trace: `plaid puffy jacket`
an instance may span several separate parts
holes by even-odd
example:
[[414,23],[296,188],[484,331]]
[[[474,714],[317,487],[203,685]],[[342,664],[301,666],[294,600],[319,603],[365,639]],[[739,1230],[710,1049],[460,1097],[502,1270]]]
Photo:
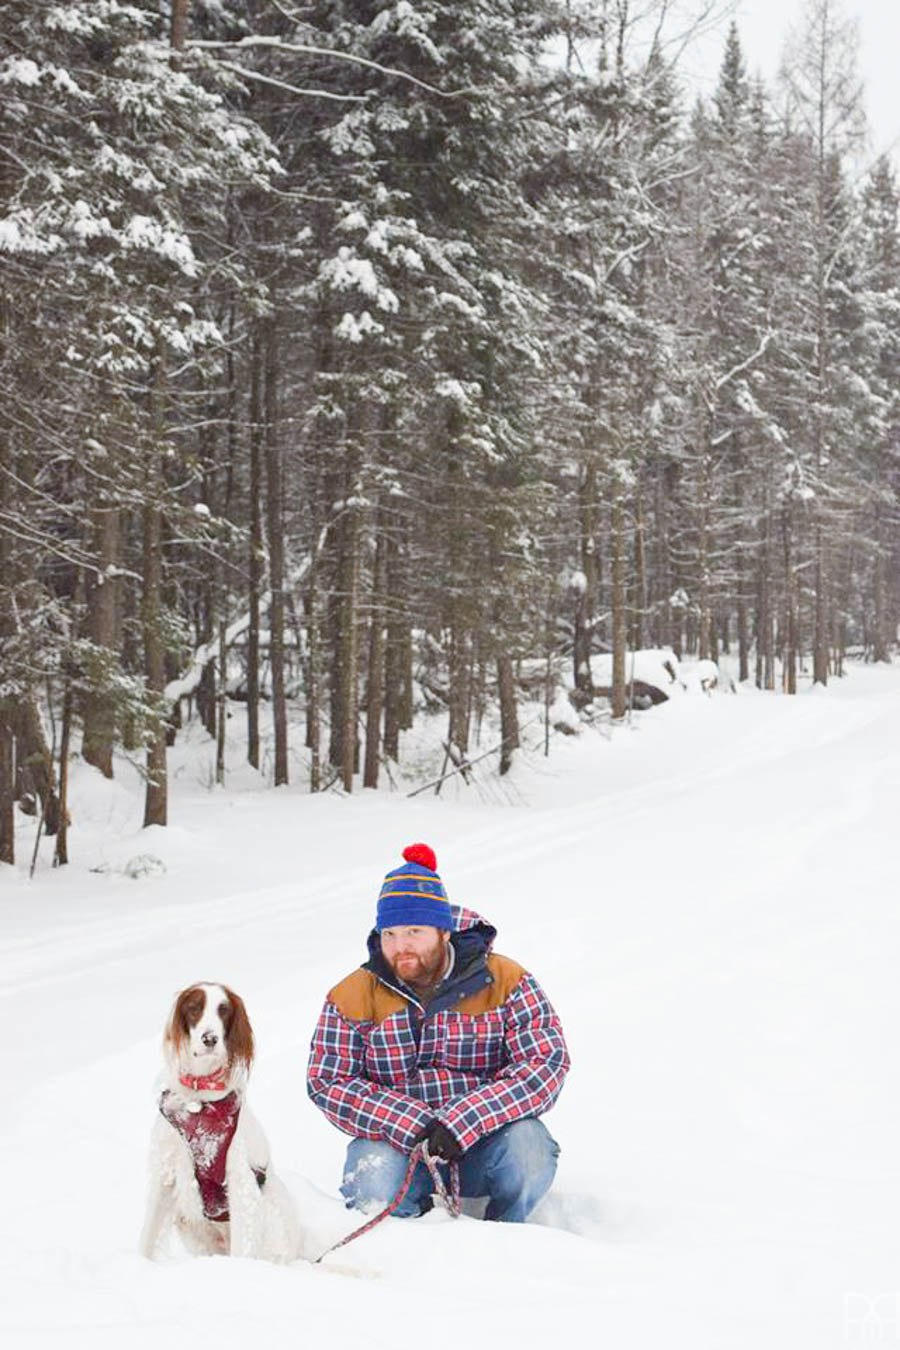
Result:
[[442,1121],[464,1149],[507,1123],[545,1113],[557,1099],[570,1063],[559,1018],[537,982],[517,963],[490,951],[496,931],[475,913],[452,906],[458,929],[450,936],[455,956],[453,969],[425,1008],[393,973],[382,956],[377,931],[369,935],[369,960],[329,992],[313,1036],[307,1075],[308,1095],[334,1125],[352,1136],[386,1140],[401,1151],[410,1151],[417,1136],[434,1120]]

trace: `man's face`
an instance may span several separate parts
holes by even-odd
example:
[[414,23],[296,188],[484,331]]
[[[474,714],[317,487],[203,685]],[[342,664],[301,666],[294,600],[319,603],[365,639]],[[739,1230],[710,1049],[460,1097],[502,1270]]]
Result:
[[405,983],[414,988],[426,988],[437,982],[443,972],[450,933],[431,926],[398,926],[381,930],[381,950],[394,973]]

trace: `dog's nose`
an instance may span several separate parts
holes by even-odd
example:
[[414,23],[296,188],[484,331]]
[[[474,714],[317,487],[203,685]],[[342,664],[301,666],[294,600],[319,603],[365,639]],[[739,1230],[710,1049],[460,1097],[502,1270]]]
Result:
[[203,1045],[208,1049],[213,1049],[216,1045],[218,1041],[217,1035],[214,1032],[206,1031],[202,1034],[201,1038]]

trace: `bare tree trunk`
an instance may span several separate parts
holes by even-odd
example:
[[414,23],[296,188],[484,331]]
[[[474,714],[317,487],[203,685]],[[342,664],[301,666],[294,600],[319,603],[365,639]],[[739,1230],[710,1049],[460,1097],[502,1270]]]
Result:
[[764,549],[759,561],[757,595],[756,634],[756,684],[759,689],[774,690],[774,639],[771,592],[772,588],[770,570],[768,538],[764,544]]
[[227,460],[223,514],[230,519],[234,492],[235,468],[240,449],[239,412],[238,404],[239,400],[235,360],[236,325],[235,306],[235,298],[233,294],[229,298],[228,344],[225,359],[227,390],[226,404],[227,408]]
[[285,695],[284,626],[285,605],[284,594],[283,461],[277,422],[276,383],[277,360],[275,322],[270,316],[265,325],[265,407],[267,507],[270,589],[270,639],[269,652],[271,676],[275,758],[274,773],[275,786],[286,784],[288,780],[287,720]]
[[774,626],[775,622],[774,607],[772,596],[772,579],[769,574],[766,581],[766,598],[764,644],[764,687],[766,691],[774,692],[776,687],[775,642]]
[[658,574],[657,586],[663,600],[661,619],[660,645],[670,646],[677,659],[680,653],[676,649],[676,609],[672,602],[675,591],[675,576],[672,553],[670,506],[674,504],[674,482],[672,472],[666,471],[659,477],[654,494],[654,516],[656,524],[656,542],[655,553],[659,564],[655,570]]
[[813,682],[827,686],[828,674],[828,616],[827,567],[825,555],[825,547],[821,522],[817,522],[815,532],[815,607],[813,661]]
[[768,691],[775,691],[775,669],[773,583],[772,571],[774,550],[772,539],[771,493],[768,479],[771,469],[770,463],[767,467],[767,479],[764,490],[759,566],[759,590],[757,628],[757,686]]
[[261,350],[258,329],[253,337],[250,371],[250,395],[249,492],[250,528],[248,569],[249,585],[249,616],[247,654],[247,733],[248,737],[247,758],[253,768],[260,769],[260,744],[259,729],[260,601],[263,578],[264,559],[262,519],[262,415],[260,385],[261,381]]
[[[121,648],[123,664],[130,669],[140,668],[143,659],[141,621],[140,615],[142,592],[136,585],[130,584],[122,587],[120,609],[120,632],[118,640]],[[126,712],[122,720],[121,733],[123,749],[132,753],[140,751],[140,737],[138,719],[131,712]]]
[[385,630],[384,615],[384,600],[387,548],[382,521],[376,513],[376,550],[374,564],[367,681],[367,709],[364,775],[363,787],[376,788],[378,783],[384,677]]
[[[197,705],[203,725],[208,735],[214,739],[216,735],[217,718],[216,666],[214,660],[208,660],[203,669],[197,691]],[[208,577],[201,586],[200,603],[200,618],[198,636],[199,642],[209,650],[213,640],[215,631],[214,618],[214,588]]]
[[227,702],[227,650],[226,627],[224,618],[219,619],[219,657],[216,744],[216,783],[221,786],[225,786],[225,757]]
[[[737,597],[736,614],[736,632],[739,664],[738,679],[741,683],[749,679],[750,635],[749,630],[749,608],[748,599],[749,583],[748,554],[739,547],[736,574]],[[744,509],[743,494],[739,491],[738,500],[738,509],[742,519]]]
[[703,454],[700,478],[700,496],[698,530],[698,557],[699,601],[698,655],[701,660],[713,658],[712,645],[711,582],[710,548],[711,542],[710,465],[708,455]]
[[62,711],[61,740],[59,755],[59,822],[55,844],[53,866],[60,866],[68,864],[67,838],[68,834],[68,773],[73,702],[70,679],[67,674],[65,681]]
[[487,706],[488,657],[481,655],[486,644],[483,631],[476,634],[473,642],[469,694],[469,708],[470,730],[473,717],[475,722],[474,738],[476,747],[480,747],[483,721]]
[[[110,661],[116,658],[120,583],[114,574],[120,560],[121,512],[119,506],[105,505],[93,510],[93,531],[101,568],[100,576],[90,575],[87,587],[87,629],[92,642],[107,653]],[[85,696],[82,714],[83,722],[82,756],[86,762],[96,767],[108,779],[113,777],[113,753],[116,727],[112,701],[104,692]]]
[[614,469],[613,476],[611,524],[612,562],[612,615],[613,641],[611,701],[612,718],[620,719],[625,716],[627,708],[626,671],[627,632],[625,512],[621,476]]
[[497,657],[501,729],[500,775],[506,774],[512,765],[513,753],[520,743],[512,659],[507,652]]
[[634,602],[632,606],[632,635],[631,644],[634,649],[642,649],[644,645],[644,625],[648,602],[648,595],[645,548],[645,525],[642,498],[639,493],[635,507],[635,568],[636,578]]
[[18,717],[15,719],[16,757],[17,768],[22,779],[24,788],[35,793],[41,803],[46,833],[51,836],[57,832],[59,821],[59,802],[51,750],[46,738],[37,703],[32,695],[26,695],[20,702]]
[[184,47],[187,25],[188,0],[172,0],[171,11],[170,45],[174,51],[181,51]]
[[[822,45],[820,75],[822,82],[817,110],[819,126],[817,139],[818,165],[817,180],[816,285],[817,329],[816,358],[816,392],[813,412],[815,461],[817,476],[821,473],[823,450],[823,426],[824,404],[828,383],[828,367],[829,329],[826,288],[827,249],[826,228],[825,177],[826,139],[824,130],[826,115],[824,87],[826,52]],[[827,600],[821,497],[814,501],[815,519],[814,543],[815,557],[815,582],[813,656],[813,682],[827,686],[828,672]],[[827,25],[828,0],[824,0],[824,8],[821,12],[823,25]]]
[[[357,716],[358,712],[357,629],[359,578],[359,515],[357,506],[349,506],[346,511],[342,564],[342,601],[340,627],[341,649],[340,682],[341,722],[341,763],[342,781],[345,791],[352,792],[358,749]],[[356,465],[355,456],[348,467],[348,494],[355,493]]]
[[[228,651],[226,614],[227,592],[224,563],[219,559],[215,566],[215,592],[217,601],[219,646],[216,745],[216,783],[224,787],[226,775],[226,761],[228,678],[227,671]],[[238,400],[234,356],[235,304],[233,294],[229,300],[229,339],[226,357],[227,395],[227,460],[224,497],[222,513],[226,519],[231,518],[235,465],[238,453]],[[214,484],[210,483],[209,492],[214,492]]]
[[5,708],[0,707],[0,863],[13,864],[15,860],[14,839],[15,809],[15,773],[14,738],[10,715]]
[[738,583],[740,590],[737,606],[737,633],[739,664],[738,681],[743,682],[749,679],[749,659],[750,649],[749,620],[747,600],[744,588],[745,583],[743,573],[739,577]]
[[308,657],[307,692],[307,731],[306,744],[310,751],[310,792],[319,792],[321,787],[320,655],[318,576],[318,558],[315,552],[311,564],[306,601]]
[[[330,571],[330,583],[326,611],[326,621],[330,653],[329,684],[329,762],[332,767],[340,770],[343,762],[343,678],[342,665],[344,650],[342,625],[343,621],[345,546],[345,537],[348,526],[347,511],[341,511],[338,522],[332,531],[334,549]],[[334,493],[329,493],[329,500],[337,500],[341,495],[341,488],[335,487]]]
[[783,666],[782,683],[784,692],[793,695],[797,693],[797,632],[795,587],[792,546],[792,524],[789,510],[785,509],[782,519],[784,548],[785,586],[784,605],[785,609]]
[[840,607],[833,602],[831,609],[831,669],[834,676],[842,679],[844,672],[844,661],[846,645],[846,637],[845,626],[840,614]]
[[885,662],[888,658],[886,586],[886,566],[885,562],[886,542],[883,537],[882,516],[881,510],[876,504],[874,533],[875,551],[873,578],[873,606],[874,612],[873,623],[874,627],[872,648],[874,662]]
[[[211,652],[216,629],[216,615],[219,593],[216,585],[218,566],[203,570],[198,589],[196,608],[197,642]],[[211,508],[215,497],[216,459],[215,433],[212,425],[219,412],[211,395],[207,405],[207,420],[199,435],[202,470],[201,489],[204,502]],[[217,732],[216,661],[209,658],[204,664],[196,692],[196,704],[203,725],[209,737],[215,742]]]
[[[144,487],[142,569],[143,590],[141,608],[147,690],[151,697],[161,701],[165,686],[165,661],[162,636],[161,615],[162,564],[161,551],[162,517],[160,502],[162,493],[162,447],[163,423],[162,400],[164,373],[162,350],[158,347],[154,362],[151,390],[151,442],[146,451],[146,467]],[[147,781],[145,799],[144,826],[167,825],[166,725],[161,713],[156,713],[152,729],[152,738],[147,753]]]
[[[14,704],[12,698],[0,698],[0,863],[14,864],[15,858],[14,837],[15,817],[15,783],[16,777],[14,723]],[[5,531],[0,530],[0,654],[5,641],[12,632],[12,607],[13,567],[8,537]],[[0,418],[0,473],[4,481],[4,500],[8,502],[5,469],[9,455],[9,445],[7,431]],[[6,329],[8,298],[0,297],[0,317]]]
[[464,752],[468,750],[470,729],[470,688],[472,669],[471,635],[466,628],[461,605],[455,600],[452,605],[451,616],[449,667],[449,721],[448,736],[451,744]]
[[404,634],[404,626],[399,617],[399,611],[402,603],[401,588],[399,546],[395,536],[391,534],[386,538],[387,560],[386,572],[387,580],[386,584],[388,617],[384,680],[384,719],[383,746],[385,757],[397,761],[399,754],[400,707],[402,694],[402,658]]
[[413,641],[411,627],[407,622],[403,628],[401,652],[401,696],[398,711],[400,730],[410,730],[413,725],[414,706],[413,693]]
[[593,638],[594,607],[597,583],[596,552],[597,476],[596,459],[591,455],[587,460],[579,480],[579,513],[580,557],[584,582],[577,595],[573,649],[574,670],[573,675],[575,686],[589,702],[594,692],[590,660]]
[[555,692],[555,683],[553,663],[554,637],[554,630],[552,606],[552,592],[548,592],[545,614],[544,635],[545,657],[544,690],[544,756],[549,758],[550,746],[550,714]]

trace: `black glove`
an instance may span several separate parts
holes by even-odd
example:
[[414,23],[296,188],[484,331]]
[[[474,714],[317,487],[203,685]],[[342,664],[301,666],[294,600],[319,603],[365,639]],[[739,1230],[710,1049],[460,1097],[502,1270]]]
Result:
[[463,1150],[456,1138],[447,1127],[438,1121],[434,1121],[416,1137],[416,1143],[425,1143],[432,1159],[447,1163],[453,1162],[461,1156]]

